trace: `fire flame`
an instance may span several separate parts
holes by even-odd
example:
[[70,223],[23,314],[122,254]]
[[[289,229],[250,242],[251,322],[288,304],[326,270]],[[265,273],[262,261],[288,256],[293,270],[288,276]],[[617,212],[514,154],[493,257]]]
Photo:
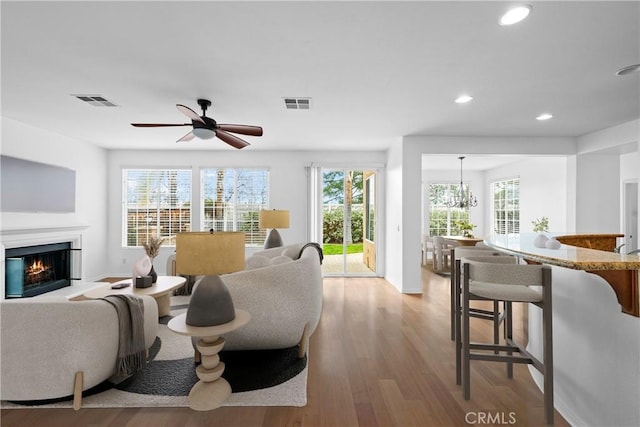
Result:
[[32,265],[27,268],[27,274],[32,275],[38,274],[48,270],[48,267],[44,265],[42,261],[40,260],[35,260]]

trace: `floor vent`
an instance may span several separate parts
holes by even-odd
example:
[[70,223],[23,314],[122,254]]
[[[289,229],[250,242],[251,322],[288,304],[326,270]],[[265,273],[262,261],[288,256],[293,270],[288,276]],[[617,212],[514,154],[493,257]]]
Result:
[[73,96],[80,100],[89,104],[96,107],[114,107],[118,106],[100,95],[75,94],[71,96]]
[[310,106],[311,98],[284,98],[284,101],[286,109],[296,109],[309,110]]

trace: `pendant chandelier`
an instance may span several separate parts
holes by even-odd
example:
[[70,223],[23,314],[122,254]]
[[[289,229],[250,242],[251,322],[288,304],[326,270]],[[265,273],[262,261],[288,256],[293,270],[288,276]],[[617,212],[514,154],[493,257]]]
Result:
[[447,207],[454,207],[462,209],[466,209],[477,206],[477,200],[475,196],[470,192],[472,191],[465,192],[463,182],[462,165],[463,159],[466,157],[462,156],[459,159],[461,164],[460,169],[460,182],[459,189],[452,195],[447,203]]

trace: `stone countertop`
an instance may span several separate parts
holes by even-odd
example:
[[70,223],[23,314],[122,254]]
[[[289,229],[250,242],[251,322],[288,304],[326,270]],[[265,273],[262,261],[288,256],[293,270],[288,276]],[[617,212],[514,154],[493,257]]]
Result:
[[629,255],[584,248],[562,244],[559,249],[536,248],[533,243],[538,234],[534,233],[523,233],[518,235],[496,235],[487,237],[483,242],[492,248],[522,257],[527,260],[579,270],[640,270],[640,257],[636,255]]

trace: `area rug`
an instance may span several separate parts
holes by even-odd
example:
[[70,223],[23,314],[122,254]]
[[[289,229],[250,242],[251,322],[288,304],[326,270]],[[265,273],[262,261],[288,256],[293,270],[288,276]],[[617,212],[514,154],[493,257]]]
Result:
[[[188,407],[187,396],[191,388],[198,380],[193,359],[193,350],[190,337],[179,335],[170,331],[166,325],[172,317],[185,312],[187,308],[189,296],[173,296],[171,300],[171,314],[160,319],[158,337],[149,351],[150,361],[145,368],[130,378],[118,383],[107,381],[83,393],[82,408],[135,407]],[[230,383],[233,393],[223,406],[305,406],[307,401],[306,393],[307,385],[307,359],[297,359],[297,346],[288,349],[255,351],[222,351],[219,356],[225,364],[224,378]],[[13,403],[3,401],[1,408],[72,407],[72,398],[54,400]]]

